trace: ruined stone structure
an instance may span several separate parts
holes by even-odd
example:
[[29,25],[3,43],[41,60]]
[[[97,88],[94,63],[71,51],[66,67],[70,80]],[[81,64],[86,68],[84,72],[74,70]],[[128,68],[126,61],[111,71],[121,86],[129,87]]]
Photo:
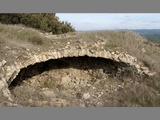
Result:
[[[42,34],[42,36],[46,37],[49,39],[49,43],[41,46],[41,45],[37,46],[30,43],[26,45],[23,45],[23,43],[11,43],[13,42],[8,40],[4,45],[2,44],[3,48],[0,49],[1,54],[0,63],[0,90],[4,96],[8,98],[8,100],[13,101],[12,99],[11,90],[9,90],[9,87],[12,83],[18,76],[24,69],[34,65],[39,64],[45,63],[50,60],[57,60],[61,59],[66,60],[65,58],[72,58],[76,57],[76,60],[81,58],[84,57],[95,58],[90,60],[95,60],[106,59],[105,64],[108,61],[112,61],[117,64],[118,63],[125,67],[130,67],[132,71],[133,69],[136,74],[136,75],[143,76],[150,76],[154,74],[154,73],[150,71],[148,67],[144,65],[144,63],[135,57],[134,56],[132,52],[132,55],[131,55],[125,52],[120,52],[119,53],[120,49],[112,50],[112,45],[110,45],[108,39],[111,39],[109,38],[104,38],[100,35],[90,34],[83,36],[76,35],[57,37],[50,35],[50,36]],[[62,82],[66,83],[66,80],[71,81],[71,76],[61,76],[62,78],[61,77]],[[77,93],[77,96],[81,97],[84,96],[85,100],[86,98],[87,100],[90,95],[91,94],[86,93],[82,95]],[[137,44],[142,43],[144,42],[142,38],[140,38],[140,39],[137,43]],[[137,35],[128,32],[128,36],[133,35],[132,37],[137,36]],[[124,31],[122,39],[126,38],[126,34]],[[100,61],[96,64],[99,65]],[[34,71],[28,71],[32,73]],[[145,48],[142,52],[144,53]],[[138,39],[137,38],[133,40],[135,42],[134,40]],[[122,50],[120,51],[124,51],[126,50]],[[84,78],[86,77],[84,74]],[[75,81],[78,79],[74,79]],[[71,59],[66,59],[69,60]],[[73,58],[72,61],[73,63]]]
[[18,61],[20,60],[15,60],[13,64],[11,65],[7,65],[7,61],[4,60],[0,62],[0,89],[6,92],[4,92],[5,96],[9,96],[10,94],[9,89],[8,91],[8,86],[18,74],[22,68],[24,68],[30,65],[32,65],[36,63],[44,62],[51,59],[57,59],[67,57],[73,57],[86,56],[98,58],[97,57],[108,59],[110,59],[117,62],[122,62],[134,68],[138,74],[151,75],[149,69],[138,62],[136,58],[132,56],[125,53],[121,53],[117,51],[107,51],[105,50],[101,51],[97,51],[89,49],[76,49],[72,48],[74,49],[67,49],[51,50],[43,52],[36,54],[35,53],[33,54],[28,55],[28,57],[24,60]]

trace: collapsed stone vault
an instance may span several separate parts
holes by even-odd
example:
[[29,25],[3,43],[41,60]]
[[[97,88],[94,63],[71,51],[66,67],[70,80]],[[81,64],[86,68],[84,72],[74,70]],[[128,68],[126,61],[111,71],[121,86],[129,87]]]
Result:
[[[134,68],[131,67],[126,64],[121,62],[117,62],[110,59],[106,59],[97,57],[98,58],[86,56],[81,56],[79,57],[67,57],[56,59],[51,59],[44,62],[37,63],[33,65],[30,65],[25,68],[22,68],[19,73],[9,86],[9,89],[12,89],[18,85],[20,85],[22,81],[26,80],[35,76],[51,70],[53,71],[51,72],[56,72],[53,70],[59,70],[64,72],[64,68],[66,72],[67,70],[67,76],[70,74],[72,78],[85,78],[85,80],[88,75],[94,76],[94,79],[99,79],[99,80],[105,77],[107,78],[110,77],[116,77],[119,79],[130,76],[131,78],[131,73],[136,74],[133,72],[135,72]],[[75,69],[78,73],[72,70]],[[84,73],[88,72],[85,75],[81,73]],[[83,76],[82,77],[78,75],[80,74]],[[62,77],[63,75],[62,76],[57,74],[57,75]],[[82,72],[80,73],[78,71],[78,70]],[[60,71],[59,74],[62,74]],[[56,74],[57,73],[53,74],[56,75]],[[72,71],[73,73],[70,72]],[[69,79],[68,82],[70,81]]]
[[13,81],[19,73],[23,68],[27,68],[28,66],[33,65],[37,63],[41,63],[52,59],[59,59],[69,57],[81,57],[86,56],[90,57],[108,59],[117,62],[121,63],[125,63],[125,64],[134,68],[138,74],[143,74],[147,75],[150,73],[148,68],[139,63],[136,58],[132,56],[125,53],[121,53],[117,51],[108,51],[102,50],[104,51],[98,51],[87,49],[60,49],[62,50],[57,50],[49,51],[38,53],[31,53],[26,59],[20,60],[19,59],[15,60],[13,64],[9,65],[5,64],[8,62],[4,60],[5,61],[0,62],[0,81],[4,83],[3,87],[2,88],[1,87],[2,91],[7,89],[9,88],[5,86],[9,86]]

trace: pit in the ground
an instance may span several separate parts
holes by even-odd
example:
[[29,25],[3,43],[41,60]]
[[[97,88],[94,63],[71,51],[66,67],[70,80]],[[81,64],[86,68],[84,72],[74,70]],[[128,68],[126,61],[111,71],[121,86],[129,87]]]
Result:
[[[82,57],[69,57],[58,59],[52,59],[45,62],[37,63],[33,65],[29,65],[27,68],[23,68],[9,86],[10,91],[17,101],[18,101],[22,104],[25,104],[22,102],[31,100],[32,101],[51,101],[49,95],[46,97],[46,91],[49,91],[48,94],[53,92],[54,96],[51,94],[52,99],[59,99],[66,100],[70,106],[79,106],[78,103],[82,103],[85,105],[89,104],[95,106],[102,96],[112,91],[117,90],[116,86],[117,86],[124,82],[124,80],[129,80],[133,75],[134,69],[126,64],[124,63],[118,62],[108,59],[84,56]],[[88,102],[89,99],[93,101]],[[27,105],[31,104],[27,102]],[[100,94],[103,93],[103,95]]]

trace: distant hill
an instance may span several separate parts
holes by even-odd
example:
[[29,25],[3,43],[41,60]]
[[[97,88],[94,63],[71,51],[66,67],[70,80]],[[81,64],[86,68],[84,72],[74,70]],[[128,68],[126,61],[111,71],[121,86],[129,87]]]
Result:
[[[157,42],[160,43],[160,29],[133,29],[131,30],[140,34],[140,35],[144,37],[148,40],[153,42]],[[83,31],[76,31],[79,32],[89,32],[100,31],[102,30],[95,30],[85,31],[81,30]],[[123,30],[122,31],[126,29],[119,29],[120,31]]]
[[155,42],[160,42],[160,29],[135,29],[137,30],[133,30],[133,31],[138,33],[143,36],[150,41]]

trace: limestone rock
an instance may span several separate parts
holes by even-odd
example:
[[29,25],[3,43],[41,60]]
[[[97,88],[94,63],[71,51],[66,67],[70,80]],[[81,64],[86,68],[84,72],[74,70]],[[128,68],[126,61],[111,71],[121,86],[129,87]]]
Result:
[[5,86],[4,82],[2,81],[0,81],[0,90],[2,90]]
[[85,99],[89,99],[91,97],[89,93],[85,93],[84,95],[83,93],[83,98]]
[[60,107],[65,107],[69,106],[69,104],[65,99],[55,98],[53,99],[52,100],[50,103],[51,106]]
[[4,66],[7,62],[6,60],[2,60],[4,61],[0,62],[0,67]]
[[71,80],[72,79],[68,76],[64,76],[66,77],[62,77],[61,82],[61,84],[68,84]]
[[151,76],[155,75],[157,73],[155,72],[149,72],[148,75]]
[[32,103],[36,106],[41,107],[45,106],[49,106],[49,102],[47,101],[35,101]]
[[43,95],[48,98],[52,98],[56,97],[56,96],[53,90],[46,90],[42,92]]

